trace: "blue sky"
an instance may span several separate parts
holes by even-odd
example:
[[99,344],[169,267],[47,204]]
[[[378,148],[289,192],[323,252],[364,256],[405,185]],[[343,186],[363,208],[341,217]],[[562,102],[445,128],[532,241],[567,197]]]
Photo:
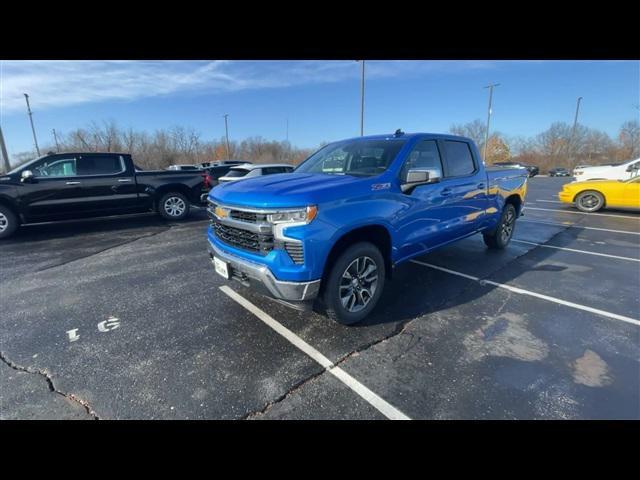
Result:
[[[23,93],[29,94],[40,145],[53,143],[51,129],[63,133],[96,122],[115,120],[120,126],[149,131],[177,125],[196,128],[204,140],[217,139],[224,135],[223,113],[229,113],[230,139],[241,140],[249,136],[261,136],[267,139],[285,140],[287,117],[289,121],[289,140],[298,147],[316,147],[319,143],[358,135],[360,111],[360,64],[354,61],[64,61],[0,61],[0,119],[10,155],[31,150],[33,143]],[[452,124],[486,118],[488,91],[482,86],[500,82],[494,93],[492,128],[509,136],[536,135],[555,121],[572,122],[577,96],[583,96],[579,122],[615,136],[623,121],[638,118],[640,98],[640,62],[634,61],[366,61],[365,134],[384,133],[400,128],[406,131],[446,132]]]

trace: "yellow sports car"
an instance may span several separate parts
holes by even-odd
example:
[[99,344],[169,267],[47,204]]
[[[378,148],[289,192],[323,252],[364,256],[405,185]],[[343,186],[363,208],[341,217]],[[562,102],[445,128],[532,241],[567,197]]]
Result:
[[627,180],[601,180],[577,182],[573,182],[563,185],[563,189],[558,194],[560,200],[565,203],[574,203],[577,208],[584,212],[595,212],[605,207],[616,208],[627,208],[640,209],[640,175]]

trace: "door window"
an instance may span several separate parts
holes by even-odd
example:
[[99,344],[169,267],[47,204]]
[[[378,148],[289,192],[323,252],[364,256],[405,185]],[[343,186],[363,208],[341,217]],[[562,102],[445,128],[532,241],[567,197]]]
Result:
[[125,169],[122,157],[118,155],[83,155],[78,158],[77,163],[77,175],[81,176],[104,175],[112,175],[122,173]]
[[43,178],[54,177],[67,177],[76,175],[76,159],[72,157],[70,158],[65,158],[45,159],[41,162],[31,167],[35,177]]
[[436,141],[432,140],[425,140],[418,143],[411,152],[404,164],[401,173],[401,178],[405,178],[409,169],[429,169],[438,171],[438,177],[442,177],[442,163]]
[[468,143],[465,142],[444,140],[445,156],[445,175],[448,177],[453,177],[469,175],[475,172],[475,166],[471,152]]

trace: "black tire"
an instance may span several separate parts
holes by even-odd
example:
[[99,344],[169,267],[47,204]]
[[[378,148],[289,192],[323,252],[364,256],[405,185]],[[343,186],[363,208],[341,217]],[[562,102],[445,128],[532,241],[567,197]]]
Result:
[[157,205],[158,212],[164,219],[177,221],[182,220],[188,216],[190,208],[189,202],[183,194],[176,192],[170,192],[163,195],[158,202],[158,207]]
[[484,242],[490,249],[504,249],[509,243],[513,235],[517,215],[515,207],[509,203],[504,207],[500,221],[495,229],[491,232],[483,233]]
[[15,233],[19,226],[18,218],[11,209],[3,205],[0,205],[0,239],[8,238]]
[[[375,245],[368,242],[362,242],[349,246],[335,261],[325,281],[323,299],[326,315],[331,319],[343,325],[351,325],[362,321],[375,307],[383,291],[386,273],[384,259],[380,251]],[[352,284],[344,277],[349,269],[349,275],[353,277]],[[373,264],[375,271],[371,271],[367,278],[365,274]],[[374,272],[376,274],[375,281],[370,281]],[[348,298],[345,305],[342,298]],[[360,272],[358,267],[362,267]]]
[[575,198],[575,205],[580,211],[588,213],[595,212],[603,208],[605,204],[605,199],[603,195],[599,192],[591,190],[587,190],[579,193]]

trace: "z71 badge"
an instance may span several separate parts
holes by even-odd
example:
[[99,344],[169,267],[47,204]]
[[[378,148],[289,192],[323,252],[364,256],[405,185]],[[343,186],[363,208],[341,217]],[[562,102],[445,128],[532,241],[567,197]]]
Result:
[[373,184],[371,187],[372,191],[379,190],[389,189],[391,185],[390,183],[382,183],[378,184]]

